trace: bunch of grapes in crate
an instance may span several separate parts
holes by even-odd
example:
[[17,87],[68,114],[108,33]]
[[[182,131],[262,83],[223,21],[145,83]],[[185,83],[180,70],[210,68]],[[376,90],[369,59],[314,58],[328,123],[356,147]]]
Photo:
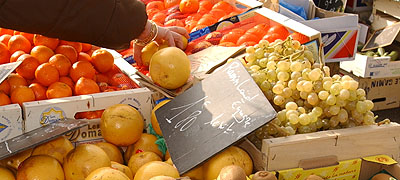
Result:
[[371,110],[374,105],[372,101],[366,99],[364,90],[358,88],[358,82],[346,75],[342,77],[339,75],[330,76],[330,72],[329,68],[314,60],[313,53],[307,47],[300,44],[299,42],[288,37],[285,41],[277,40],[271,43],[267,41],[263,40],[254,46],[247,47],[245,59],[246,66],[249,72],[262,91],[278,113],[276,118],[272,121],[249,136],[249,139],[254,142],[257,146],[261,146],[262,139],[327,130],[374,124],[376,118]]

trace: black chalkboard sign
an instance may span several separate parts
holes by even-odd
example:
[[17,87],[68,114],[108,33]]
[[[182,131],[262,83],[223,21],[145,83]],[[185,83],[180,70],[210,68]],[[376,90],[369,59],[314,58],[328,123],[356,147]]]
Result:
[[225,65],[205,79],[176,97],[156,111],[156,116],[158,120],[172,160],[180,173],[183,174],[239,140],[270,121],[276,116],[276,112],[261,91],[240,61],[236,60]]
[[81,120],[69,119],[63,119],[58,121],[36,129],[18,136],[0,143],[0,160],[6,158],[23,151],[27,149],[32,148],[36,146],[44,143],[54,139],[71,131],[73,131],[87,125],[89,123]]
[[346,1],[348,0],[316,0],[315,3],[318,7],[329,11],[340,12],[344,12],[345,7],[346,5]]
[[382,29],[376,30],[368,40],[366,44],[364,46],[362,50],[362,51],[366,51],[374,49],[381,47],[387,46],[392,44],[396,37],[399,32],[400,28],[400,22],[393,24]]

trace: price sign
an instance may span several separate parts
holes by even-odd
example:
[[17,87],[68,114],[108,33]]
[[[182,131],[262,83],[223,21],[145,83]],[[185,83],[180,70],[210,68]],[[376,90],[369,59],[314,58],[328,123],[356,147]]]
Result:
[[158,120],[170,154],[173,161],[179,172],[183,174],[244,137],[270,121],[276,116],[276,112],[240,61],[236,60],[226,64],[201,82],[196,84],[191,88],[176,97],[156,111],[156,116]]
[[0,65],[0,83],[2,83],[8,76],[10,74],[23,62],[21,61],[16,61],[18,62],[9,63]]

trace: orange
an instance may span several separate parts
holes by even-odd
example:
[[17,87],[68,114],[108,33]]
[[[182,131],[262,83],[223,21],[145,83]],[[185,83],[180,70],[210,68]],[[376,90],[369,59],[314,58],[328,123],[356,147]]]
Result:
[[61,82],[54,82],[56,83],[52,83],[48,88],[46,92],[46,97],[49,99],[57,98],[66,97],[72,96],[72,91],[70,87],[65,83]]
[[146,6],[146,10],[154,9],[163,10],[165,9],[164,4],[163,2],[159,1],[151,1],[153,2],[149,2]]
[[135,175],[134,180],[149,180],[157,176],[163,176],[172,177],[173,179],[178,178],[180,177],[177,169],[171,165],[168,164],[164,162],[158,161],[152,161],[145,164],[139,168],[136,174]]
[[3,34],[5,35],[1,35],[0,38],[0,42],[6,45],[8,45],[8,42],[9,40],[12,36],[8,34]]
[[255,36],[257,35],[249,34],[245,34],[241,36],[236,43],[237,45],[241,45],[246,42],[257,42],[262,38],[260,37]]
[[156,13],[154,16],[153,16],[151,20],[155,22],[161,23],[165,23],[164,22],[166,18],[167,17],[165,13],[161,12]]
[[59,73],[56,67],[53,66],[49,63],[44,63],[40,65],[39,66],[35,72],[35,77],[37,81],[41,84],[45,86],[48,86],[53,83],[58,81],[59,79]]
[[180,4],[180,0],[164,0],[164,4],[166,9],[168,9],[172,7]]
[[281,35],[277,33],[273,33],[271,34],[267,34],[261,39],[266,40],[269,42],[273,42],[277,39],[285,40],[283,39],[287,37]]
[[60,40],[59,42],[59,46],[62,45],[69,45],[73,47],[74,47],[74,48],[76,51],[78,53],[82,51],[82,44],[79,42],[74,42],[70,41]]
[[142,134],[144,126],[144,122],[143,118],[138,110],[131,106],[126,104],[116,104],[110,106],[106,108],[101,117],[100,126],[103,138],[107,141],[118,146],[128,146],[137,142]]
[[24,36],[32,45],[33,43],[34,34],[23,32],[18,33],[23,36]]
[[22,61],[22,63],[16,68],[16,72],[20,75],[26,79],[33,79],[34,77],[36,68],[40,65],[39,61],[34,57],[32,55],[26,54],[24,54],[20,56],[17,61]]
[[16,88],[20,86],[27,86],[27,81],[20,75],[15,73],[11,73],[8,77],[7,79],[10,85],[10,93]]
[[135,154],[142,152],[146,152],[148,151],[156,153],[161,159],[163,156],[162,152],[158,149],[158,145],[154,143],[157,139],[157,137],[151,134],[145,133],[143,133],[137,141],[133,144],[128,146],[128,147],[125,152],[124,157],[126,162],[129,162],[130,158]]
[[217,19],[216,19],[210,15],[211,16],[204,16],[199,20],[197,25],[202,25],[209,26],[215,24],[217,21]]
[[74,88],[74,83],[70,77],[66,76],[63,76],[59,78],[59,82],[62,82],[68,85],[71,89],[72,91]]
[[197,12],[197,11],[199,8],[199,4],[198,0],[181,0],[180,5],[179,3],[179,8],[182,13],[187,14],[193,13]]
[[239,45],[244,46],[253,46],[257,44],[257,42],[252,41],[249,41],[245,42]]
[[188,24],[192,22],[193,21],[197,21],[201,19],[202,15],[201,15],[197,13],[195,14],[189,15],[185,20],[185,24]]
[[20,180],[25,179],[25,180],[30,179],[39,179],[43,180],[47,179],[58,180],[63,180],[65,176],[64,175],[63,168],[62,166],[57,159],[47,155],[36,155],[30,157],[23,162],[18,168],[17,174],[16,175],[16,179]]
[[90,55],[88,55],[88,54],[84,52],[80,52],[78,55],[78,57],[77,61],[89,61],[90,63],[91,59]]
[[0,84],[0,91],[4,92],[5,94],[9,95],[11,86],[10,85],[9,81],[6,79],[1,83]]
[[9,62],[10,60],[10,53],[7,46],[4,44],[0,42],[0,64],[4,64]]
[[219,9],[229,13],[233,11],[234,9],[228,2],[224,1],[221,1],[217,3],[211,8],[214,9]]
[[33,83],[29,85],[29,88],[32,89],[35,95],[35,100],[42,100],[47,99],[46,94],[46,89],[47,91],[46,87],[45,87],[39,83]]
[[0,35],[9,34],[9,35],[13,35],[14,31],[14,30],[4,28],[0,28]]
[[67,57],[62,54],[57,54],[52,56],[51,56],[49,60],[49,63],[55,67],[58,71],[59,72],[59,76],[67,76],[69,73],[70,69],[72,65],[70,61]]
[[96,71],[91,63],[87,61],[79,61],[75,63],[74,63],[70,69],[69,75],[74,82],[77,82],[80,77],[87,77],[85,78],[93,79]]
[[15,31],[14,30],[13,35],[20,35],[21,32],[19,31]]
[[233,43],[237,44],[236,43],[238,40],[242,35],[237,33],[230,33],[226,34],[221,38],[220,43],[230,42]]
[[24,36],[20,35],[15,35],[11,37],[8,43],[8,46],[10,53],[13,53],[19,50],[21,50],[25,52],[25,53],[29,53],[31,49],[31,44]]
[[49,58],[54,55],[54,51],[47,47],[42,45],[38,45],[38,46],[33,47],[30,53],[30,54],[38,60],[40,64],[47,62],[48,62]]
[[11,55],[10,60],[10,62],[16,62],[19,57],[24,54],[27,54],[23,51],[20,50],[15,52]]
[[75,95],[82,95],[98,93],[100,92],[99,86],[97,84],[94,80],[84,77],[82,77],[76,82],[75,87]]
[[114,58],[111,53],[103,49],[99,49],[97,50],[96,50],[92,53],[91,60],[92,63],[98,72],[104,73],[110,70],[113,66],[114,62]]
[[33,42],[35,46],[42,45],[43,45],[50,48],[50,49],[55,50],[58,45],[59,41],[58,39],[54,38],[52,38],[37,34],[35,34],[33,40]]
[[10,99],[4,92],[0,92],[0,106],[11,104],[11,100]]
[[92,45],[87,43],[81,43],[82,45],[82,52],[86,52],[92,49]]
[[270,26],[264,23],[260,24],[259,24],[253,27],[253,28],[258,29],[260,29],[264,31],[265,33],[269,30]]
[[26,102],[35,101],[35,95],[32,89],[31,89],[26,86],[20,86],[16,88],[11,92],[11,102],[13,103],[17,103],[21,105],[22,105],[23,102]]
[[71,62],[72,64],[76,62],[78,57],[78,54],[74,47],[69,45],[62,45],[58,46],[55,50],[55,53],[58,54],[62,54],[66,56]]
[[195,28],[197,25],[198,21],[193,20],[190,22],[186,23],[185,28],[188,32],[191,32],[193,28]]
[[110,81],[107,75],[103,74],[96,74],[95,77],[97,83],[99,83],[103,82],[109,84],[110,82]]
[[212,9],[213,5],[210,1],[206,0],[203,0],[199,2],[199,7],[202,8],[203,8],[209,11]]
[[232,31],[229,33],[234,33],[242,35],[246,32],[244,29],[237,28],[237,29],[230,30]]

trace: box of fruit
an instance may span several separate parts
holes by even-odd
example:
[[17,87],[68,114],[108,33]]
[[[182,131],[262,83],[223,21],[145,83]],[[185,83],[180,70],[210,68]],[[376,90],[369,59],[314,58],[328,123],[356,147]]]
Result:
[[[83,143],[103,141],[101,134],[100,127],[100,118],[102,114],[103,110],[112,105],[117,104],[128,104],[136,108],[141,114],[145,123],[146,127],[150,124],[150,118],[152,106],[151,97],[151,92],[146,88],[141,88],[137,89],[125,90],[119,91],[93,94],[91,99],[87,103],[89,109],[82,110],[75,114],[73,113],[70,115],[65,115],[68,117],[73,117],[77,119],[83,119],[89,123],[88,125],[78,130],[70,132],[66,135],[69,139],[72,142],[76,145]],[[39,105],[35,105],[30,108],[26,108],[32,111],[36,111],[35,116],[30,117],[27,119],[36,119],[33,117],[43,117],[44,109],[49,108],[45,105],[41,106]],[[64,111],[68,113],[68,109],[71,109],[68,103],[63,103],[65,108]],[[41,125],[41,121],[39,125],[37,121],[30,121],[30,124],[37,125],[35,126]],[[53,108],[62,106],[62,104],[53,104],[52,107]],[[71,112],[77,112],[76,110]]]
[[23,129],[22,112],[21,107],[17,104],[12,104],[8,105],[0,106],[0,142],[7,140],[22,134],[23,133]]
[[387,124],[378,126],[376,125],[364,126],[342,129],[323,131],[306,134],[299,134],[291,136],[267,139],[262,140],[262,148],[261,153],[266,166],[265,169],[269,171],[274,170],[283,170],[295,168],[298,168],[300,163],[306,160],[334,155],[336,156],[338,161],[342,161],[362,157],[370,156],[378,154],[386,154],[398,161],[400,158],[400,143],[396,139],[400,138],[400,125],[396,123]]
[[[358,16],[354,14],[328,11],[320,8],[316,6],[312,0],[309,0],[307,8],[308,9],[307,16],[307,20],[289,10],[283,11],[285,8],[281,7],[280,13],[308,26],[321,32],[323,48],[324,57],[327,62],[334,62],[345,61],[354,59],[355,54],[356,54],[358,38]],[[294,0],[286,2],[295,4],[298,3]]]
[[390,55],[388,52],[387,56],[378,57],[373,55],[371,57],[371,53],[364,54],[356,53],[355,60],[351,61],[344,61],[340,63],[340,68],[349,72],[352,72],[354,75],[365,78],[386,78],[400,76],[400,61],[392,60],[391,56],[397,54],[398,57],[398,52],[392,51]]

